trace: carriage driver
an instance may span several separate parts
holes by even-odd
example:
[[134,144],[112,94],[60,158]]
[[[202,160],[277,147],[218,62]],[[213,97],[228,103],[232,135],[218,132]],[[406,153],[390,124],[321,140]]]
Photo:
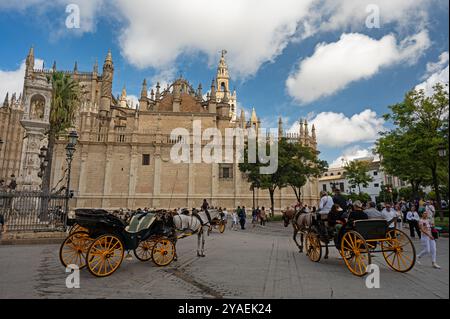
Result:
[[333,198],[331,196],[330,197],[326,191],[323,191],[319,194],[321,194],[321,197],[319,205],[319,209],[318,213],[321,215],[321,219],[324,220],[324,219],[328,219],[328,214],[331,210],[334,204]]

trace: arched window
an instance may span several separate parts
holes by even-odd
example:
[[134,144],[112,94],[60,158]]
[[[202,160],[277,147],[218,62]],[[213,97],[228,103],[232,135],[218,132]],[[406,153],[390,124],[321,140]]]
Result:
[[224,92],[226,88],[225,82],[222,82],[221,85],[221,91],[223,91]]

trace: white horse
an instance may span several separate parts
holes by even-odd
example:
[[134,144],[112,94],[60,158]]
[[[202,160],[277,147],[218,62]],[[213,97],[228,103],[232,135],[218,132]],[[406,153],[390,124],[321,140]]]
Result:
[[173,220],[175,227],[177,231],[183,233],[176,238],[178,239],[184,238],[197,233],[198,241],[197,252],[197,256],[201,257],[205,257],[204,251],[205,241],[205,232],[209,233],[208,231],[212,227],[210,222],[216,218],[220,218],[220,214],[218,210],[208,210],[209,215],[211,220],[210,221],[205,211],[195,211],[190,215],[180,214],[176,214],[173,216]]

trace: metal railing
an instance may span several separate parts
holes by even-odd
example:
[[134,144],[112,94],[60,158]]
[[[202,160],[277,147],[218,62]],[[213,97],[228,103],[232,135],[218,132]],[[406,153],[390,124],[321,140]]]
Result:
[[0,213],[4,218],[6,227],[8,231],[31,231],[35,232],[44,231],[61,231],[65,230],[66,222],[65,202],[67,197],[63,194],[45,194],[42,192],[18,191],[0,192]]

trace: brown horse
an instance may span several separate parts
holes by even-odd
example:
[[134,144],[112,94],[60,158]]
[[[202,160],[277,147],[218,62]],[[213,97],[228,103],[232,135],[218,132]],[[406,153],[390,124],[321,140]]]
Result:
[[[291,222],[294,230],[293,235],[293,239],[299,249],[299,253],[303,253],[304,235],[314,227],[313,222],[314,217],[316,213],[307,213],[302,210],[298,211],[294,207],[289,207],[284,211],[282,211],[282,217],[284,222],[284,226],[287,227]],[[326,248],[326,253],[324,257],[326,260],[328,257],[328,242],[325,246]],[[300,244],[297,240],[297,234],[300,233]]]

